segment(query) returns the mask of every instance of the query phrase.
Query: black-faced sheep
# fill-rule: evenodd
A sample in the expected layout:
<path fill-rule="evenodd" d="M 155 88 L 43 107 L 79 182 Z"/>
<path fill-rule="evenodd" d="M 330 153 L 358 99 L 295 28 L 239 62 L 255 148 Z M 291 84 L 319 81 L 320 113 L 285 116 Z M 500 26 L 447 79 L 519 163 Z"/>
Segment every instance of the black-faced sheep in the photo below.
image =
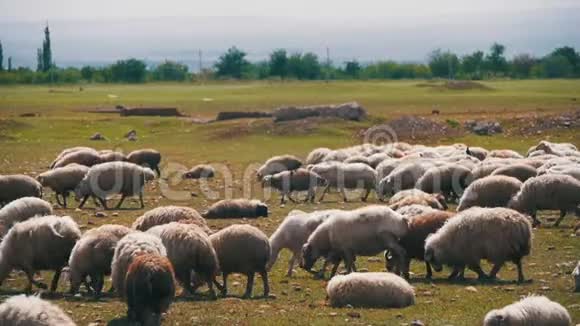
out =
<path fill-rule="evenodd" d="M 377 181 L 377 173 L 373 168 L 365 164 L 359 163 L 352 163 L 348 164 L 342 163 L 329 163 L 311 166 L 310 170 L 316 173 L 327 181 L 328 183 L 319 200 L 322 201 L 327 192 L 332 188 L 337 189 L 341 192 L 344 202 L 348 201 L 346 194 L 346 190 L 355 189 L 360 189 L 364 190 L 361 200 L 366 201 L 371 191 L 375 190 Z"/>
<path fill-rule="evenodd" d="M 211 297 L 215 297 L 215 293 L 213 289 L 213 279 L 217 275 L 219 268 L 219 264 L 217 256 L 208 236 L 202 229 L 195 225 L 173 222 L 156 226 L 146 231 L 160 237 L 167 251 L 167 256 L 173 266 L 176 278 L 187 293 L 193 294 L 202 281 L 208 285 Z M 192 270 L 195 274 L 194 279 L 199 281 L 192 288 Z"/>
<path fill-rule="evenodd" d="M 157 150 L 151 149 L 140 149 L 142 150 L 137 150 L 129 153 L 126 159 L 127 161 L 138 165 L 147 167 L 156 172 L 159 177 L 161 174 L 159 167 L 161 160 L 161 154 Z"/>
<path fill-rule="evenodd" d="M 519 301 L 499 309 L 492 310 L 486 314 L 483 323 L 484 326 L 521 326 L 525 325 L 544 326 L 571 326 L 572 322 L 571 318 L 567 310 L 560 304 L 551 300 L 544 296 L 528 296 Z"/>
<path fill-rule="evenodd" d="M 198 179 L 213 178 L 215 175 L 215 169 L 210 165 L 205 164 L 201 164 L 193 167 L 188 171 L 183 174 L 183 179 Z"/>
<path fill-rule="evenodd" d="M 148 211 L 144 214 L 136 219 L 132 225 L 132 228 L 141 231 L 145 231 L 152 227 L 173 222 L 181 222 L 187 220 L 197 225 L 204 230 L 207 234 L 211 233 L 206 221 L 195 209 L 189 207 L 179 206 L 161 206 Z"/>
<path fill-rule="evenodd" d="M 486 158 L 489 152 L 489 151 L 481 147 L 467 147 L 465 151 L 467 155 L 469 155 L 475 157 L 479 160 L 482 161 Z"/>
<path fill-rule="evenodd" d="M 285 171 L 272 175 L 265 176 L 262 180 L 262 187 L 270 187 L 279 190 L 281 194 L 281 203 L 284 204 L 287 196 L 292 202 L 296 201 L 291 197 L 291 193 L 295 191 L 307 191 L 308 193 L 305 202 L 309 201 L 314 202 L 316 190 L 319 186 L 325 186 L 329 183 L 323 178 L 314 172 L 301 168 L 291 171 Z"/>
<path fill-rule="evenodd" d="M 487 207 L 506 207 L 511 199 L 522 187 L 522 182 L 515 178 L 502 175 L 494 175 L 479 179 L 470 184 L 465 191 L 460 200 L 456 211 L 461 211 L 474 206 Z"/>
<path fill-rule="evenodd" d="M 467 168 L 460 165 L 452 164 L 448 164 L 446 165 L 433 167 L 427 170 L 417 181 L 415 186 L 416 188 L 428 193 L 443 193 L 447 199 L 458 198 L 467 186 L 471 173 L 470 169 Z"/>
<path fill-rule="evenodd" d="M 560 210 L 560 218 L 553 224 L 557 227 L 569 211 L 573 211 L 580 217 L 580 210 L 577 205 L 580 205 L 580 181 L 568 175 L 551 174 L 547 174 L 529 179 L 524 183 L 521 189 L 512 199 L 508 205 L 509 207 L 531 215 L 536 225 L 540 223 L 536 216 L 537 210 Z"/>
<path fill-rule="evenodd" d="M 67 199 L 70 192 L 74 190 L 83 179 L 89 171 L 89 167 L 74 163 L 63 167 L 57 168 L 44 172 L 37 176 L 37 180 L 42 184 L 42 186 L 51 188 L 56 193 L 56 199 L 58 204 L 65 208 L 67 207 Z M 64 200 L 61 203 L 59 196 Z"/>
<path fill-rule="evenodd" d="M 227 296 L 227 279 L 229 274 L 234 273 L 238 273 L 246 275 L 248 280 L 245 292 L 243 298 L 251 298 L 255 273 L 259 273 L 262 277 L 264 290 L 264 297 L 269 296 L 269 287 L 267 267 L 266 265 L 270 256 L 270 248 L 267 236 L 261 231 L 255 227 L 249 225 L 235 224 L 223 229 L 211 235 L 210 240 L 215 250 L 218 257 L 220 268 L 223 278 L 223 285 L 220 285 L 215 279 L 214 282 L 221 291 L 222 296 Z"/>
<path fill-rule="evenodd" d="M 268 206 L 260 201 L 258 200 L 250 200 L 241 198 L 239 199 L 227 199 L 219 201 L 210 206 L 207 211 L 202 214 L 202 216 L 209 219 L 228 218 L 249 218 L 268 217 Z"/>
<path fill-rule="evenodd" d="M 524 282 L 522 263 L 522 258 L 529 255 L 532 245 L 532 228 L 527 216 L 506 208 L 487 208 L 473 207 L 459 213 L 449 220 L 434 234 L 428 236 L 425 245 L 425 259 L 437 272 L 441 271 L 443 265 L 448 265 L 454 267 L 454 271 L 449 278 L 463 278 L 463 271 L 466 266 L 478 274 L 479 279 L 495 278 L 497 273 L 506 261 L 510 261 L 517 265 L 518 273 L 518 282 Z M 480 259 L 486 259 L 494 265 L 488 277 L 480 267 Z"/>
<path fill-rule="evenodd" d="M 168 310 L 175 295 L 174 272 L 171 263 L 166 257 L 153 254 L 144 253 L 137 256 L 128 267 L 125 283 L 125 296 L 128 309 L 127 314 L 128 320 L 132 322 L 137 322 L 144 326 L 161 325 L 161 315 Z"/>
<path fill-rule="evenodd" d="M 527 164 L 519 163 L 521 164 L 512 164 L 501 167 L 493 171 L 490 175 L 503 175 L 513 177 L 524 183 L 527 179 L 537 176 L 537 172 L 535 168 Z"/>
<path fill-rule="evenodd" d="M 25 175 L 0 175 L 0 207 L 1 207 L 14 200 L 24 197 L 35 197 L 42 198 L 42 185 L 33 178 Z"/>
<path fill-rule="evenodd" d="M 98 152 L 93 149 L 86 149 L 84 150 L 80 150 L 71 152 L 65 155 L 55 162 L 52 168 L 58 168 L 66 166 L 73 163 L 90 167 L 97 164 L 102 163 L 101 156 Z"/>
<path fill-rule="evenodd" d="M 298 158 L 292 155 L 282 155 L 280 156 L 275 156 L 267 160 L 257 171 L 257 177 L 259 181 L 264 177 L 268 175 L 272 175 L 283 171 L 299 169 L 302 165 L 302 161 Z"/>
<path fill-rule="evenodd" d="M 425 251 L 425 241 L 428 236 L 441 228 L 448 219 L 452 218 L 453 213 L 436 210 L 414 216 L 409 219 L 409 230 L 406 235 L 399 240 L 400 245 L 405 249 L 407 255 L 404 261 L 404 270 L 408 271 L 411 259 L 416 259 L 424 261 Z M 401 260 L 386 252 L 385 257 L 387 261 L 387 271 L 399 273 L 399 266 L 393 263 L 393 260 Z M 432 277 L 432 271 L 429 263 L 425 261 L 426 269 L 426 278 L 429 279 Z M 408 280 L 409 276 L 407 271 L 403 276 Z"/>
<path fill-rule="evenodd" d="M 402 308 L 415 304 L 415 295 L 413 287 L 404 279 L 392 273 L 381 273 L 371 272 L 369 273 L 353 273 L 346 275 L 337 275 L 328 282 L 326 289 L 327 295 L 331 307 L 343 307 L 349 305 L 353 307 L 374 308 Z"/>
<path fill-rule="evenodd" d="M 9 204 L 0 209 L 0 239 L 5 235 L 14 224 L 21 222 L 33 217 L 38 216 L 52 215 L 53 210 L 51 204 L 37 197 L 23 197 L 9 203 Z"/>
<path fill-rule="evenodd" d="M 0 325 L 13 326 L 77 326 L 72 320 L 59 306 L 35 296 L 17 295 L 9 298 L 0 305 Z"/>
<path fill-rule="evenodd" d="M 33 276 L 36 271 L 45 270 L 51 270 L 55 271 L 50 288 L 51 293 L 56 290 L 63 267 L 67 265 L 70 253 L 76 242 L 81 236 L 81 232 L 75 222 L 68 216 L 60 217 L 52 215 L 48 216 L 32 218 L 13 226 L 0 244 L 0 286 L 13 269 L 19 269 L 25 272 L 29 282 L 26 289 L 27 294 L 31 292 L 33 284 L 46 289 L 46 285 L 34 280 Z"/>
<path fill-rule="evenodd" d="M 138 195 L 140 200 L 141 208 L 144 208 L 143 195 L 143 190 L 145 183 L 154 179 L 156 175 L 148 168 L 144 168 L 135 164 L 126 162 L 107 162 L 92 167 L 75 189 L 75 194 L 76 200 L 82 200 L 78 208 L 82 208 L 89 197 L 97 198 L 104 209 L 108 209 L 106 202 L 108 195 L 121 194 L 122 196 L 115 209 L 121 208 L 120 207 L 127 196 Z"/>

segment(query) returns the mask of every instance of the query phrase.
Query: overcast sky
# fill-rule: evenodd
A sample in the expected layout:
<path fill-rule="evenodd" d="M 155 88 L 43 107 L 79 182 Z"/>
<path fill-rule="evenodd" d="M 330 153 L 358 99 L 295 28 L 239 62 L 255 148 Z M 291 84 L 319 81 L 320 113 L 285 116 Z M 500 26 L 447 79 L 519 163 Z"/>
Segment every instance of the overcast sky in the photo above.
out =
<path fill-rule="evenodd" d="M 507 46 L 507 56 L 525 52 L 541 57 L 557 46 L 570 45 L 580 49 L 580 35 L 577 30 L 580 19 L 580 0 L 398 0 L 239 0 L 235 1 L 211 0 L 0 0 L 0 40 L 4 47 L 4 57 L 12 56 L 16 65 L 35 66 L 36 50 L 41 44 L 43 25 L 48 21 L 50 25 L 54 57 L 58 66 L 79 66 L 85 64 L 107 64 L 119 59 L 134 57 L 153 63 L 168 59 L 184 62 L 195 68 L 197 64 L 197 52 L 202 49 L 206 67 L 229 47 L 235 45 L 245 50 L 251 60 L 263 60 L 275 48 L 285 48 L 292 52 L 313 52 L 324 58 L 328 46 L 334 63 L 340 63 L 354 58 L 364 62 L 389 59 L 418 62 L 425 61 L 428 53 L 436 48 L 449 49 L 463 55 L 478 49 L 486 50 L 492 42 L 498 41 Z"/>

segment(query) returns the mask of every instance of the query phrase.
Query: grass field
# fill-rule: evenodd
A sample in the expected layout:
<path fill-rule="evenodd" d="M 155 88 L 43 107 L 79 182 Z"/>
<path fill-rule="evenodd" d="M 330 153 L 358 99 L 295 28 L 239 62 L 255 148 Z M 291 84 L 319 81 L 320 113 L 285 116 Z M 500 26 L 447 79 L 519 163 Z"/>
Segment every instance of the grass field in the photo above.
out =
<path fill-rule="evenodd" d="M 81 92 L 78 86 L 20 86 L 0 87 L 0 172 L 37 174 L 45 170 L 56 154 L 66 147 L 85 145 L 101 149 L 117 149 L 126 153 L 137 148 L 155 148 L 163 153 L 164 180 L 146 187 L 146 209 L 168 204 L 187 205 L 202 211 L 216 200 L 202 196 L 190 197 L 189 192 L 201 194 L 197 182 L 179 180 L 177 172 L 200 163 L 221 164 L 233 172 L 234 188 L 224 189 L 224 181 L 219 176 L 208 185 L 222 195 L 231 189 L 235 196 L 242 196 L 244 171 L 274 155 L 289 153 L 304 157 L 313 148 L 323 146 L 334 148 L 360 143 L 359 131 L 404 114 L 430 115 L 433 108 L 442 111 L 436 119 L 463 121 L 475 118 L 499 119 L 507 128 L 517 127 L 514 118 L 562 113 L 579 108 L 580 80 L 555 80 L 551 81 L 500 81 L 483 83 L 488 89 L 450 90 L 435 84 L 413 81 L 387 82 L 299 82 L 206 84 L 84 85 Z M 580 322 L 580 295 L 572 293 L 573 281 L 569 274 L 580 255 L 580 242 L 572 234 L 573 217 L 568 217 L 560 228 L 545 226 L 536 230 L 532 255 L 525 260 L 524 271 L 533 283 L 520 285 L 510 282 L 516 277 L 513 265 L 504 266 L 499 283 L 478 283 L 470 272 L 466 283 L 448 283 L 442 280 L 447 272 L 437 274 L 434 283 L 424 281 L 423 263 L 412 263 L 413 283 L 417 291 L 417 305 L 399 310 L 357 309 L 361 318 L 348 317 L 349 309 L 334 309 L 325 305 L 325 283 L 300 270 L 290 279 L 285 277 L 288 253 L 284 251 L 271 273 L 271 288 L 277 299 L 241 300 L 235 297 L 206 302 L 203 298 L 177 300 L 166 317 L 166 325 L 213 324 L 235 325 L 316 324 L 404 325 L 418 318 L 429 325 L 478 325 L 488 310 L 518 300 L 520 296 L 535 293 L 545 294 L 567 307 L 576 323 Z M 284 105 L 338 103 L 355 100 L 366 108 L 371 117 L 363 122 L 323 121 L 318 120 L 304 124 L 290 123 L 274 124 L 267 120 L 250 119 L 197 125 L 188 118 L 124 118 L 117 115 L 88 113 L 87 109 L 110 108 L 118 104 L 129 106 L 175 106 L 193 118 L 212 118 L 220 111 L 248 110 L 265 111 Z M 558 128 L 535 134 L 521 135 L 508 132 L 502 135 L 487 137 L 463 133 L 453 137 L 433 137 L 420 142 L 432 145 L 460 142 L 488 148 L 511 148 L 522 152 L 542 138 L 572 142 L 580 146 L 580 130 Z M 51 300 L 64 308 L 81 325 L 124 325 L 125 305 L 117 299 L 108 297 L 98 300 L 58 295 Z M 363 205 L 358 201 L 343 203 L 336 194 L 318 204 L 291 204 L 281 207 L 277 195 L 268 200 L 271 210 L 270 218 L 246 221 L 271 234 L 291 209 L 311 210 L 327 208 L 354 208 Z M 82 211 L 57 209 L 57 213 L 73 216 L 84 230 L 106 223 L 129 224 L 144 212 L 131 200 L 126 210 L 109 211 L 106 218 L 97 218 L 91 205 Z M 2 297 L 21 291 L 25 284 L 23 275 L 15 274 L 2 285 Z M 384 265 L 361 257 L 357 262 L 358 267 L 380 272 Z M 232 295 L 241 295 L 246 281 L 242 277 L 230 281 Z M 138 142 L 127 142 L 122 136 L 131 129 L 137 130 Z M 236 220 L 221 220 L 208 223 L 215 229 L 240 221 Z M 252 178 L 252 197 L 261 199 L 264 195 Z M 96 132 L 103 133 L 107 141 L 92 142 L 87 139 Z M 254 294 L 261 294 L 261 281 L 258 277 Z M 177 201 L 166 198 L 169 191 L 182 199 Z M 36 117 L 19 117 L 23 113 L 39 113 Z M 61 281 L 60 293 L 69 288 Z M 554 211 L 540 217 L 555 216 Z M 53 193 L 47 197 L 54 202 Z M 477 291 L 467 290 L 472 285 Z"/>

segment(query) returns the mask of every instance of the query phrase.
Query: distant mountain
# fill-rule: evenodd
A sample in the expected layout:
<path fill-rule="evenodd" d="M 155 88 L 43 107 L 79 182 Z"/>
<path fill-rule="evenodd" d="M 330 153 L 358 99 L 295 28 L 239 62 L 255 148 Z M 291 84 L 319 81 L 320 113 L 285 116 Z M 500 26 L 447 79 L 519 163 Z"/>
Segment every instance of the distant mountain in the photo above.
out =
<path fill-rule="evenodd" d="M 364 62 L 387 59 L 402 61 L 423 62 L 430 51 L 436 48 L 448 49 L 463 54 L 478 49 L 487 50 L 492 42 L 497 41 L 507 46 L 507 56 L 523 52 L 543 56 L 557 46 L 570 45 L 579 48 L 578 25 L 580 18 L 580 8 L 477 14 L 411 17 L 400 17 L 396 19 L 363 18 L 359 17 L 343 18 L 243 17 L 166 17 L 160 18 L 100 21 L 50 21 L 54 57 L 58 66 L 105 65 L 122 58 L 133 57 L 144 59 L 153 66 L 167 58 L 188 64 L 195 71 L 198 66 L 198 50 L 203 51 L 202 64 L 207 68 L 229 47 L 235 45 L 247 52 L 250 60 L 255 61 L 267 58 L 272 49 L 285 48 L 291 51 L 313 51 L 322 58 L 326 58 L 326 46 L 330 49 L 331 60 L 337 64 L 354 58 Z M 12 56 L 14 65 L 35 66 L 36 49 L 42 42 L 42 30 L 45 22 L 15 21 L 0 18 L 0 39 L 4 45 L 4 57 Z"/>

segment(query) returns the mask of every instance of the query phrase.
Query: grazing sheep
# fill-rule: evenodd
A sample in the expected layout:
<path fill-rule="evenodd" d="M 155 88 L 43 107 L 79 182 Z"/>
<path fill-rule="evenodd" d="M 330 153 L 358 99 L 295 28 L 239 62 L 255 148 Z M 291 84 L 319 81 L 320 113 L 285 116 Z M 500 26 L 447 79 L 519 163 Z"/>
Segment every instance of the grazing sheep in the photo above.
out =
<path fill-rule="evenodd" d="M 579 261 L 576 266 L 572 273 L 573 278 L 574 276 L 575 286 L 575 292 L 580 292 L 580 261 Z"/>
<path fill-rule="evenodd" d="M 371 164 L 367 156 L 360 155 L 356 155 L 350 157 L 345 160 L 344 159 L 344 163 L 360 163 L 365 164 L 369 166 L 371 166 Z"/>
<path fill-rule="evenodd" d="M 390 157 L 388 154 L 384 153 L 377 153 L 370 156 L 368 156 L 368 161 L 370 166 L 376 169 L 377 166 L 384 161 L 390 158 Z"/>
<path fill-rule="evenodd" d="M 111 265 L 111 273 L 112 285 L 119 296 L 125 296 L 126 294 L 125 280 L 129 267 L 136 257 L 143 254 L 149 254 L 163 256 L 167 255 L 166 249 L 159 237 L 147 233 L 139 232 L 132 232 L 120 239 L 115 247 L 115 249 Z"/>
<path fill-rule="evenodd" d="M 127 161 L 138 165 L 147 167 L 156 172 L 159 177 L 161 174 L 159 166 L 161 159 L 161 154 L 157 151 L 153 149 L 140 149 L 142 150 L 137 150 L 129 153 L 126 159 Z"/>
<path fill-rule="evenodd" d="M 219 201 L 210 206 L 207 211 L 201 215 L 205 218 L 211 219 L 226 218 L 249 218 L 268 217 L 268 206 L 259 200 L 250 200 L 242 198 L 238 199 L 227 199 Z"/>
<path fill-rule="evenodd" d="M 455 268 L 449 278 L 463 278 L 463 271 L 466 266 L 478 274 L 479 279 L 495 278 L 497 273 L 506 261 L 512 261 L 518 268 L 518 283 L 525 282 L 522 266 L 522 258 L 529 255 L 532 245 L 532 227 L 526 216 L 510 209 L 504 208 L 487 208 L 473 207 L 459 213 L 449 220 L 434 234 L 428 236 L 425 245 L 425 261 L 430 264 L 438 273 L 444 264 Z M 480 266 L 480 259 L 486 259 L 494 264 L 489 276 L 484 273 Z M 477 239 L 475 246 L 473 240 Z"/>
<path fill-rule="evenodd" d="M 392 273 L 385 273 L 372 272 L 368 273 L 353 273 L 346 275 L 340 275 L 336 276 L 329 281 L 326 288 L 327 296 L 331 307 L 343 307 L 349 305 L 353 307 L 370 308 L 402 308 L 415 304 L 415 295 L 413 287 L 404 279 Z"/>
<path fill-rule="evenodd" d="M 448 164 L 449 165 L 438 166 L 428 169 L 417 181 L 415 187 L 428 193 L 442 193 L 447 199 L 454 198 L 458 198 L 467 186 L 471 174 L 471 170 L 460 165 L 456 165 Z"/>
<path fill-rule="evenodd" d="M 56 161 L 52 167 L 52 169 L 66 166 L 73 163 L 90 167 L 97 164 L 102 163 L 100 154 L 92 148 L 87 150 L 82 150 L 71 152 L 65 155 L 57 161 Z"/>
<path fill-rule="evenodd" d="M 50 288 L 51 293 L 56 290 L 62 269 L 67 264 L 70 253 L 77 240 L 81 237 L 81 231 L 71 217 L 67 216 L 62 217 L 50 215 L 32 218 L 13 226 L 0 244 L 0 286 L 14 268 L 25 272 L 29 282 L 26 288 L 27 293 L 31 292 L 33 284 L 41 288 L 46 288 L 46 285 L 34 280 L 33 276 L 35 272 L 42 270 L 54 270 L 55 272 Z"/>
<path fill-rule="evenodd" d="M 143 189 L 146 182 L 155 179 L 155 174 L 150 169 L 141 167 L 132 163 L 124 162 L 107 162 L 92 167 L 75 189 L 75 195 L 77 201 L 82 199 L 79 208 L 83 207 L 87 199 L 91 197 L 98 199 L 103 208 L 108 209 L 106 201 L 107 196 L 120 193 L 122 196 L 116 207 L 118 210 L 127 196 L 131 196 L 138 195 L 139 197 L 141 208 L 144 208 L 143 195 Z"/>
<path fill-rule="evenodd" d="M 302 161 L 298 158 L 292 155 L 282 155 L 280 156 L 275 156 L 267 160 L 257 171 L 257 177 L 259 181 L 264 177 L 268 175 L 272 175 L 284 171 L 299 169 L 302 165 Z"/>
<path fill-rule="evenodd" d="M 424 162 L 414 162 L 412 163 L 400 165 L 378 183 L 378 193 L 379 199 L 383 199 L 387 196 L 391 195 L 403 190 L 414 188 L 416 183 L 421 177 L 432 165 Z"/>
<path fill-rule="evenodd" d="M 56 199 L 58 204 L 65 208 L 67 207 L 67 199 L 69 195 L 69 192 L 73 191 L 83 179 L 89 171 L 89 167 L 79 164 L 73 163 L 66 166 L 50 170 L 40 174 L 37 179 L 42 185 L 42 186 L 51 188 L 56 194 Z M 59 196 L 62 196 L 63 201 L 61 203 Z"/>
<path fill-rule="evenodd" d="M 328 183 L 319 200 L 322 201 L 324 197 L 331 187 L 337 189 L 341 192 L 344 202 L 348 201 L 345 190 L 348 189 L 362 189 L 366 191 L 362 196 L 361 200 L 366 201 L 371 191 L 375 190 L 377 181 L 377 172 L 371 167 L 362 163 L 351 163 L 347 164 L 343 163 L 332 163 L 328 164 L 322 164 L 311 166 L 310 170 L 316 173 L 321 177 L 325 179 Z"/>
<path fill-rule="evenodd" d="M 331 216 L 341 212 L 340 210 L 323 210 L 310 213 L 301 212 L 297 213 L 290 212 L 269 239 L 271 250 L 271 255 L 268 264 L 268 270 L 270 270 L 277 260 L 279 253 L 282 249 L 288 249 L 293 252 L 289 263 L 287 274 L 288 277 L 292 276 L 294 266 L 296 262 L 301 260 L 301 251 L 302 247 L 306 242 L 311 233 L 323 222 Z"/>
<path fill-rule="evenodd" d="M 36 197 L 23 197 L 9 203 L 9 204 L 0 209 L 0 239 L 5 235 L 14 224 L 21 222 L 33 217 L 38 216 L 52 215 L 53 211 L 52 206 L 48 202 Z"/>
<path fill-rule="evenodd" d="M 44 300 L 37 296 L 16 295 L 9 298 L 0 305 L 0 325 L 13 326 L 77 326 L 72 320 L 59 306 Z"/>
<path fill-rule="evenodd" d="M 197 165 L 191 168 L 190 170 L 183 174 L 183 179 L 198 179 L 213 178 L 215 175 L 215 169 L 210 165 L 204 164 L 200 164 L 202 165 Z"/>
<path fill-rule="evenodd" d="M 529 179 L 523 183 L 521 190 L 512 198 L 508 205 L 509 207 L 531 215 L 536 225 L 540 223 L 536 216 L 537 210 L 560 210 L 560 218 L 553 224 L 557 227 L 569 211 L 573 211 L 580 217 L 580 208 L 577 207 L 580 205 L 580 181 L 568 175 L 551 174 L 547 174 Z"/>
<path fill-rule="evenodd" d="M 1 207 L 14 200 L 24 197 L 35 197 L 42 198 L 42 185 L 33 178 L 25 175 L 0 175 L 0 207 Z"/>
<path fill-rule="evenodd" d="M 167 256 L 171 262 L 175 271 L 175 276 L 187 293 L 192 294 L 200 284 L 196 284 L 192 289 L 192 271 L 195 271 L 195 279 L 203 280 L 208 285 L 211 297 L 215 297 L 215 293 L 213 287 L 213 279 L 217 275 L 219 268 L 219 264 L 217 256 L 208 236 L 202 229 L 195 225 L 173 222 L 156 226 L 146 232 L 160 237 L 167 251 Z"/>
<path fill-rule="evenodd" d="M 154 254 L 145 253 L 136 256 L 128 268 L 125 283 L 125 296 L 128 309 L 127 314 L 129 322 L 137 322 L 145 326 L 161 324 L 161 315 L 167 311 L 173 300 L 175 295 L 174 272 L 170 261 L 165 257 Z"/>
<path fill-rule="evenodd" d="M 509 176 L 499 175 L 492 175 L 477 180 L 470 184 L 465 191 L 460 200 L 456 211 L 461 211 L 474 206 L 487 207 L 506 207 L 511 199 L 521 188 L 523 184 L 520 180 Z"/>
<path fill-rule="evenodd" d="M 401 164 L 401 160 L 397 159 L 389 158 L 385 160 L 384 160 L 378 164 L 375 168 L 375 169 L 377 173 L 377 180 L 381 180 L 388 175 L 394 170 Z"/>
<path fill-rule="evenodd" d="M 265 176 L 262 180 L 262 186 L 264 187 L 268 186 L 280 191 L 281 195 L 281 204 L 285 204 L 285 198 L 288 197 L 292 202 L 296 201 L 291 197 L 291 193 L 295 191 L 307 191 L 308 193 L 304 202 L 311 201 L 309 202 L 314 202 L 317 186 L 327 186 L 328 182 L 323 178 L 314 172 L 301 168 L 298 169 L 291 171 L 285 171 L 272 175 Z"/>
<path fill-rule="evenodd" d="M 481 147 L 467 147 L 465 151 L 466 154 L 474 157 L 481 161 L 485 160 L 489 152 L 489 151 Z"/>
<path fill-rule="evenodd" d="M 222 296 L 227 296 L 227 279 L 229 274 L 234 273 L 238 273 L 246 275 L 248 280 L 245 293 L 243 297 L 247 298 L 251 297 L 253 286 L 255 272 L 259 273 L 262 277 L 264 290 L 264 297 L 268 297 L 269 293 L 269 288 L 268 275 L 266 265 L 270 256 L 270 247 L 267 236 L 260 230 L 250 225 L 235 224 L 227 227 L 211 235 L 210 240 L 215 250 L 218 257 L 220 268 L 223 278 L 223 287 L 214 278 L 214 282 L 221 291 Z"/>
<path fill-rule="evenodd" d="M 546 173 L 551 174 L 564 174 L 569 175 L 580 181 L 580 165 L 569 165 L 567 166 L 555 166 L 547 170 Z"/>
<path fill-rule="evenodd" d="M 535 168 L 527 164 L 513 164 L 498 168 L 491 173 L 491 175 L 503 175 L 513 177 L 524 183 L 527 179 L 537 176 L 537 172 Z"/>
<path fill-rule="evenodd" d="M 409 219 L 409 230 L 406 235 L 399 240 L 400 245 L 405 249 L 407 255 L 404 261 L 404 270 L 408 271 L 411 259 L 416 259 L 424 261 L 425 251 L 425 241 L 429 234 L 434 233 L 442 227 L 447 220 L 451 218 L 454 214 L 450 212 L 446 212 L 437 210 L 417 215 Z M 401 259 L 385 252 L 385 256 L 387 263 L 387 270 L 390 272 L 394 272 L 399 273 L 399 266 L 393 265 L 393 260 Z M 432 275 L 431 265 L 425 261 L 426 269 L 426 279 L 431 279 Z M 410 277 L 407 271 L 403 276 L 407 279 Z"/>
<path fill-rule="evenodd" d="M 428 206 L 413 204 L 414 205 L 404 206 L 396 210 L 396 212 L 400 214 L 404 217 L 408 217 L 410 218 L 423 213 L 434 211 L 435 209 L 432 208 Z"/>
<path fill-rule="evenodd" d="M 309 153 L 305 161 L 305 165 L 317 164 L 323 161 L 326 155 L 330 153 L 332 150 L 328 148 L 316 148 Z"/>
<path fill-rule="evenodd" d="M 49 166 L 50 169 L 54 168 L 55 164 L 59 161 L 65 156 L 71 153 L 79 151 L 92 151 L 97 152 L 96 150 L 90 147 L 78 146 L 80 147 L 76 147 L 68 148 L 59 153 L 52 163 Z"/>
<path fill-rule="evenodd" d="M 107 162 L 122 161 L 126 161 L 127 157 L 122 153 L 113 151 L 109 151 L 107 152 L 98 154 L 100 155 L 100 162 L 102 163 Z"/>
<path fill-rule="evenodd" d="M 476 180 L 486 177 L 492 174 L 495 170 L 503 167 L 507 165 L 507 163 L 501 163 L 495 162 L 493 163 L 483 163 L 474 168 L 471 173 L 471 177 L 469 181 L 472 183 Z"/>
<path fill-rule="evenodd" d="M 567 310 L 560 304 L 551 300 L 544 296 L 528 296 L 519 301 L 499 309 L 492 310 L 486 314 L 483 323 L 484 326 L 522 326 L 526 325 L 541 326 L 571 326 L 572 322 L 571 318 Z"/>
<path fill-rule="evenodd" d="M 506 159 L 507 158 L 520 159 L 524 158 L 522 155 L 515 151 L 507 149 L 503 149 L 501 150 L 492 150 L 487 156 L 487 157 L 494 158 L 502 158 Z"/>
<path fill-rule="evenodd" d="M 120 239 L 134 230 L 124 226 L 107 224 L 87 231 L 77 242 L 73 248 L 68 263 L 68 267 L 70 278 L 70 294 L 76 294 L 79 290 L 81 283 L 84 283 L 88 289 L 94 291 L 96 297 L 100 295 L 104 285 L 104 275 L 111 275 L 111 263 L 113 258 L 115 247 Z M 87 277 L 90 277 L 90 285 L 87 281 Z"/>
<path fill-rule="evenodd" d="M 549 143 L 545 141 L 541 141 L 536 147 L 536 150 L 545 152 L 547 154 L 552 154 L 558 156 L 580 156 L 580 154 L 574 145 L 570 144 L 573 148 L 572 147 L 564 146 L 560 144 L 553 143 Z"/>
<path fill-rule="evenodd" d="M 428 206 L 440 210 L 446 210 L 448 207 L 444 196 L 440 194 L 430 194 L 418 189 L 410 189 L 399 192 L 389 199 L 388 205 L 394 210 L 397 210 L 402 207 L 416 204 L 421 205 Z"/>
<path fill-rule="evenodd" d="M 146 231 L 152 227 L 173 222 L 183 222 L 184 220 L 188 220 L 202 228 L 209 235 L 211 231 L 207 225 L 206 220 L 193 208 L 181 206 L 161 206 L 148 211 L 144 214 L 136 219 L 132 225 L 132 228 L 141 231 Z"/>
<path fill-rule="evenodd" d="M 398 243 L 398 239 L 404 236 L 408 229 L 407 219 L 386 206 L 372 205 L 350 211 L 346 211 L 332 216 L 317 227 L 303 246 L 301 266 L 306 270 L 310 270 L 319 257 L 334 258 L 339 257 L 344 260 L 346 268 L 349 273 L 353 270 L 355 260 L 357 255 L 368 256 L 373 256 L 384 250 L 389 250 L 396 254 L 402 260 L 406 256 L 405 251 Z M 338 264 L 335 264 L 331 276 L 335 275 Z"/>

